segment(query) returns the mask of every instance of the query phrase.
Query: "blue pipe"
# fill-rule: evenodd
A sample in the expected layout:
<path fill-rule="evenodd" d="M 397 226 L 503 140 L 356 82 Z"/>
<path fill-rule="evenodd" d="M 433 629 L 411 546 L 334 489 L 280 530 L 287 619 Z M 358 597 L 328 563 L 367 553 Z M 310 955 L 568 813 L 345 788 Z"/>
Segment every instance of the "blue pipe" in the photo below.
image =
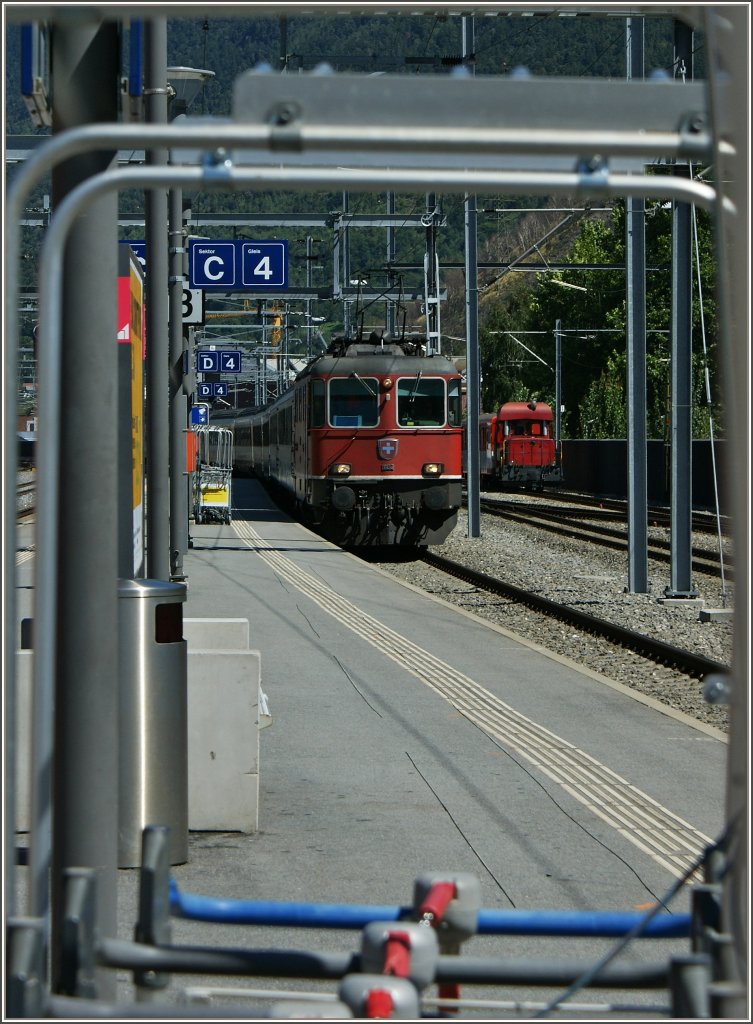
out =
<path fill-rule="evenodd" d="M 371 922 L 409 920 L 413 912 L 412 907 L 296 903 L 215 898 L 180 892 L 176 882 L 171 878 L 169 885 L 170 910 L 173 916 L 216 923 L 342 929 L 361 929 Z M 646 915 L 634 912 L 482 910 L 478 914 L 478 934 L 589 937 L 621 937 L 630 932 Z M 647 923 L 640 937 L 653 938 L 686 938 L 690 935 L 691 914 L 659 915 Z"/>
<path fill-rule="evenodd" d="M 129 61 L 128 91 L 130 97 L 141 97 L 143 93 L 143 22 L 139 20 L 131 21 L 130 32 Z"/>

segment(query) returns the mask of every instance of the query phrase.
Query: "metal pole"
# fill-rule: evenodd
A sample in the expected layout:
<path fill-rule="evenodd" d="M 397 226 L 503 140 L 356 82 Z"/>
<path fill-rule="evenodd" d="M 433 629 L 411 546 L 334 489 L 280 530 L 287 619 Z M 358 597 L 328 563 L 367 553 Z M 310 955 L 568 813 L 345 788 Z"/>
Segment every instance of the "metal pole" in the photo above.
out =
<path fill-rule="evenodd" d="M 647 593 L 648 587 L 646 396 L 646 307 L 645 284 L 645 204 L 642 198 L 628 197 L 626 201 L 626 266 L 627 390 L 628 404 L 627 417 L 628 569 L 628 591 L 632 593 Z M 643 18 L 627 18 L 627 51 L 628 79 L 643 77 Z"/>
<path fill-rule="evenodd" d="M 347 290 L 350 286 L 350 259 L 348 218 L 349 206 L 349 197 L 348 192 L 343 192 L 342 197 L 342 244 L 341 242 L 343 288 Z M 344 302 L 344 332 L 346 337 L 351 337 L 351 303 L 347 298 Z M 357 320 L 358 309 L 355 310 Z"/>
<path fill-rule="evenodd" d="M 391 224 L 387 229 L 387 244 L 386 255 L 388 267 L 388 282 L 392 288 L 392 273 L 391 268 L 396 256 L 395 237 L 395 232 L 394 225 Z M 387 305 L 386 331 L 394 339 L 396 330 L 396 304 L 390 300 Z M 393 192 L 386 192 L 386 211 L 389 216 L 395 214 L 395 196 Z"/>
<path fill-rule="evenodd" d="M 562 335 L 561 320 L 557 319 L 555 325 L 555 422 L 554 420 L 556 464 L 559 468 L 561 461 L 561 431 L 562 393 L 562 374 L 561 370 L 562 356 Z"/>
<path fill-rule="evenodd" d="M 719 65 L 712 64 L 708 76 L 709 105 L 716 148 L 715 162 L 719 191 L 715 222 L 720 340 L 719 344 L 726 413 L 730 423 L 750 423 L 750 202 L 749 147 L 750 142 L 749 79 L 750 10 L 747 6 L 718 8 L 712 5 L 704 8 L 704 35 L 710 54 L 714 54 Z M 734 936 L 739 977 L 747 982 L 734 1013 L 744 1018 L 749 1007 L 750 879 L 750 557 L 750 430 L 734 430 L 732 438 L 735 470 L 727 480 L 736 564 L 740 568 L 736 586 L 725 817 L 732 825 L 730 848 L 734 852 L 723 882 L 723 928 Z M 726 200 L 734 201 L 735 214 L 727 213 Z M 729 136 L 734 144 L 725 150 L 721 142 Z"/>
<path fill-rule="evenodd" d="M 148 193 L 146 199 L 146 256 L 148 271 L 146 279 L 146 391 L 147 449 L 146 526 L 147 573 L 150 578 L 168 580 L 170 576 L 170 482 L 169 455 L 170 451 L 168 301 L 168 215 L 167 190 L 156 189 Z M 147 122 L 167 125 L 167 32 L 165 19 L 147 21 L 144 28 L 145 110 Z M 155 149 L 146 158 L 151 166 L 167 166 L 168 158 L 166 149 Z"/>
<path fill-rule="evenodd" d="M 30 915 L 44 918 L 48 909 L 48 869 L 51 865 L 51 984 L 55 991 L 62 957 L 63 875 L 67 867 L 92 868 L 97 872 L 97 931 L 102 938 L 117 934 L 118 732 L 118 611 L 116 582 L 118 565 L 117 326 L 117 198 L 110 195 L 97 197 L 76 220 L 69 235 L 61 270 L 62 324 L 60 379 L 46 384 L 59 390 L 59 403 L 40 430 L 59 433 L 58 459 L 44 471 L 59 474 L 59 507 L 57 521 L 49 524 L 37 540 L 57 553 L 55 570 L 48 578 L 43 561 L 36 566 L 36 595 L 47 594 L 35 616 L 35 693 L 42 695 L 41 678 L 53 680 L 54 710 L 35 697 L 35 737 L 32 811 Z M 118 61 L 117 25 L 92 18 L 53 24 L 54 133 L 81 122 L 114 122 L 117 117 L 117 82 L 112 72 Z M 53 171 L 53 205 L 55 209 L 81 182 L 109 167 L 115 155 L 111 150 L 68 161 Z M 100 995 L 115 996 L 115 980 L 111 972 L 99 971 Z M 54 744 L 47 746 L 54 719 Z M 49 858 L 50 825 L 52 829 L 51 864 Z"/>
<path fill-rule="evenodd" d="M 426 194 L 426 224 L 425 281 L 424 289 L 426 333 L 426 354 L 431 355 L 439 353 L 441 347 L 440 328 L 438 265 L 436 245 L 437 241 L 437 201 L 435 193 L 431 192 Z"/>
<path fill-rule="evenodd" d="M 309 360 L 312 356 L 312 325 L 311 321 L 312 311 L 312 303 L 310 297 L 305 300 L 306 322 L 306 354 Z M 308 290 L 312 287 L 312 236 L 306 235 L 306 286 Z"/>
<path fill-rule="evenodd" d="M 477 211 L 475 194 L 466 194 L 464 204 L 465 248 L 466 359 L 466 378 L 467 400 L 466 420 L 467 460 L 467 491 L 468 537 L 480 538 L 480 456 L 478 440 L 479 434 L 480 396 L 480 363 L 478 333 L 478 277 L 477 254 Z M 472 16 L 462 16 L 462 44 L 464 60 L 469 59 L 474 52 L 474 21 Z"/>
<path fill-rule="evenodd" d="M 169 443 L 170 579 L 180 582 L 185 580 L 183 557 L 188 549 L 188 520 L 187 493 L 185 485 L 185 434 L 187 423 L 186 396 L 183 389 L 184 338 L 183 333 L 183 232 L 182 189 L 171 189 L 168 195 L 170 244 L 169 251 L 170 267 L 169 290 L 169 410 L 170 428 Z"/>
<path fill-rule="evenodd" d="M 666 598 L 693 598 L 698 596 L 692 585 L 692 269 L 691 208 L 689 204 L 674 202 L 672 209 L 672 294 L 671 373 L 672 389 L 670 429 L 671 487 L 670 505 L 671 531 L 670 585 L 664 591 Z M 692 77 L 692 28 L 675 20 L 675 73 Z M 689 169 L 684 165 L 676 165 L 674 174 L 685 177 Z"/>
<path fill-rule="evenodd" d="M 691 489 L 692 429 L 691 417 L 692 385 L 691 259 L 691 208 L 685 203 L 673 203 L 672 259 L 672 326 L 671 383 L 672 395 L 670 428 L 671 448 L 671 561 L 670 584 L 665 590 L 666 597 L 690 598 L 698 596 L 692 585 L 692 493 Z"/>

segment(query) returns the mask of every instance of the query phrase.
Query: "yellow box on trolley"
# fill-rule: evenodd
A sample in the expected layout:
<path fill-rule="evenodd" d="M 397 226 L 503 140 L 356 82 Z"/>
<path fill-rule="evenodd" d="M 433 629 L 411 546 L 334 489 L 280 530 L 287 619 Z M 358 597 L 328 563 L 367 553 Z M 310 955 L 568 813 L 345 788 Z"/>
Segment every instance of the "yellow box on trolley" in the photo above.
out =
<path fill-rule="evenodd" d="M 231 520 L 231 505 L 233 446 L 233 432 L 226 428 L 207 426 L 194 427 L 197 438 L 196 453 L 196 466 L 194 475 L 193 504 L 194 519 L 197 524 L 216 522 L 229 524 Z"/>

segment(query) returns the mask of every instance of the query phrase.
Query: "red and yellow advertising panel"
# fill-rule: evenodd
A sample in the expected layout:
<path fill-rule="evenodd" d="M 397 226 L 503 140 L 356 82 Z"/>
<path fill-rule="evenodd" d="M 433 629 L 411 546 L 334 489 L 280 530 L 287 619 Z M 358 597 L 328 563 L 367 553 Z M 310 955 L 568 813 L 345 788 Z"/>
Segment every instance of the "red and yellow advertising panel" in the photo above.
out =
<path fill-rule="evenodd" d="M 129 345 L 130 359 L 130 411 L 131 455 L 131 500 L 133 531 L 133 570 L 135 575 L 139 575 L 144 559 L 144 484 L 143 461 L 144 436 L 143 369 L 145 354 L 144 315 L 143 299 L 144 295 L 143 280 L 140 264 L 132 251 L 128 250 L 128 267 L 121 267 L 118 280 L 118 345 Z"/>

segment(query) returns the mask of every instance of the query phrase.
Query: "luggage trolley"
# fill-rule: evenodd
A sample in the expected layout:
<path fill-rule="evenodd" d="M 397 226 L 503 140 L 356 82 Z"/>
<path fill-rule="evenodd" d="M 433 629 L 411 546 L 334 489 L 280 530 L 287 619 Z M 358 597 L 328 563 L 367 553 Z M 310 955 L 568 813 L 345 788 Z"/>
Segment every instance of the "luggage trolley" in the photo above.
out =
<path fill-rule="evenodd" d="M 233 456 L 233 434 L 230 429 L 210 426 L 201 426 L 196 429 L 198 443 L 196 472 L 194 478 L 194 519 L 197 524 L 217 522 L 230 524 L 231 519 L 231 491 Z"/>

